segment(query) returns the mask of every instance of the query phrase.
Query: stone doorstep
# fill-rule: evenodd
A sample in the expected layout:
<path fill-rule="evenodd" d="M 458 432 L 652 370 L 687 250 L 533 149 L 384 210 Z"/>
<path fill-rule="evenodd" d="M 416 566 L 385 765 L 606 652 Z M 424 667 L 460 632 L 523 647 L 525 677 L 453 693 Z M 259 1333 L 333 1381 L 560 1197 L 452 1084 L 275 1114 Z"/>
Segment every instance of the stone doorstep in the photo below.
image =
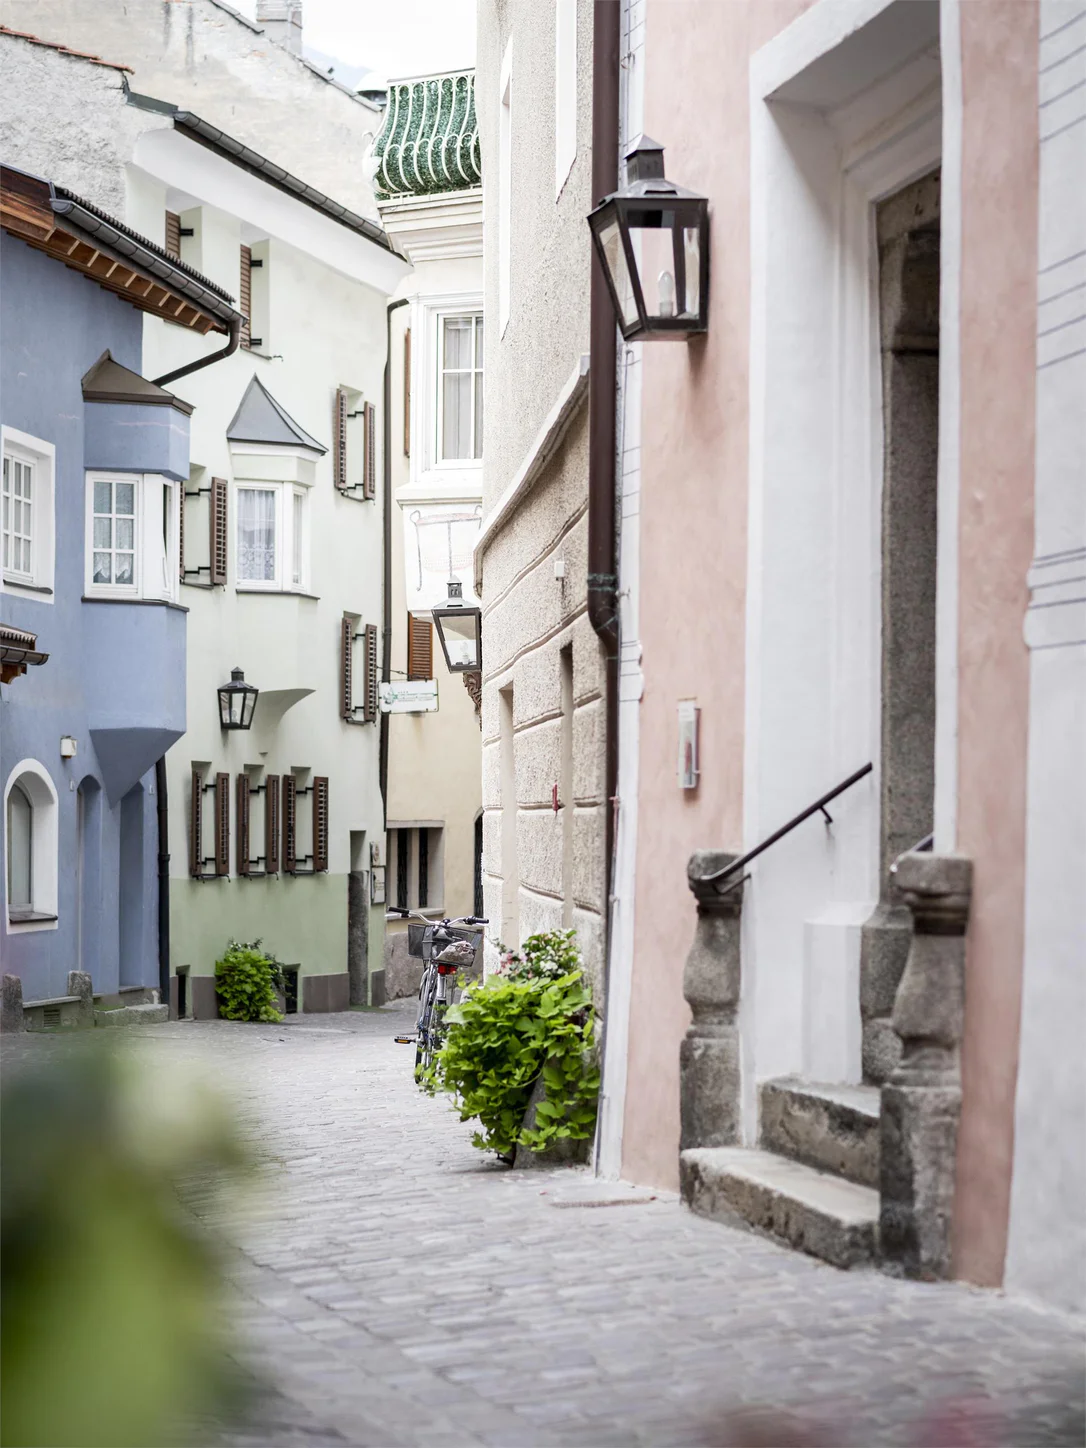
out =
<path fill-rule="evenodd" d="M 736 1218 L 790 1246 L 842 1268 L 873 1264 L 877 1254 L 879 1194 L 873 1189 L 757 1148 L 690 1148 L 679 1155 L 682 1199 L 698 1214 L 734 1225 Z"/>
<path fill-rule="evenodd" d="M 763 1082 L 760 1091 L 760 1146 L 770 1151 L 825 1172 L 832 1172 L 864 1187 L 879 1188 L 879 1136 L 880 1092 L 876 1086 L 836 1085 L 806 1082 L 794 1077 Z"/>
<path fill-rule="evenodd" d="M 107 1011 L 95 1010 L 95 1023 L 96 1027 L 118 1028 L 159 1023 L 169 1021 L 169 1007 L 164 1004 L 145 1003 L 131 1006 L 126 1006 Z"/>

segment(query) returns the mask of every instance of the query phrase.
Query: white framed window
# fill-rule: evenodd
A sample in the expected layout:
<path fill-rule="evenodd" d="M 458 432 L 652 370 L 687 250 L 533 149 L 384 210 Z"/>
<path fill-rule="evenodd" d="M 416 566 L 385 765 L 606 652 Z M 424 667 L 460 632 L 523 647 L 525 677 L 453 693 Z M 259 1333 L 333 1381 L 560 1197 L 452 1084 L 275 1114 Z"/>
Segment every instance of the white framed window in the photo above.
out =
<path fill-rule="evenodd" d="M 85 592 L 87 597 L 176 602 L 179 590 L 180 503 L 181 486 L 159 474 L 87 473 L 86 512 L 87 531 Z"/>
<path fill-rule="evenodd" d="M 481 312 L 464 315 L 444 315 L 439 318 L 439 375 L 437 421 L 438 437 L 437 456 L 440 465 L 452 461 L 476 461 L 482 458 L 483 424 L 483 319 Z"/>
<path fill-rule="evenodd" d="M 555 196 L 557 201 L 561 194 L 577 155 L 577 0 L 555 0 Z"/>
<path fill-rule="evenodd" d="M 506 47 L 500 71 L 499 90 L 498 199 L 498 280 L 500 334 L 504 335 L 510 313 L 511 265 L 512 101 L 511 71 L 512 61 L 512 38 Z"/>
<path fill-rule="evenodd" d="M 10 933 L 56 928 L 58 892 L 58 802 L 56 789 L 46 769 L 37 760 L 24 759 L 8 775 L 4 791 L 5 877 L 4 881 L 6 930 Z"/>
<path fill-rule="evenodd" d="M 0 567 L 4 587 L 14 592 L 25 590 L 46 602 L 51 602 L 54 579 L 54 489 L 55 449 L 53 444 L 6 426 L 0 429 L 0 449 L 2 453 L 2 481 L 0 485 Z"/>
<path fill-rule="evenodd" d="M 268 591 L 307 592 L 309 587 L 309 488 L 286 482 L 246 482 L 235 484 L 235 578 L 238 591 Z"/>

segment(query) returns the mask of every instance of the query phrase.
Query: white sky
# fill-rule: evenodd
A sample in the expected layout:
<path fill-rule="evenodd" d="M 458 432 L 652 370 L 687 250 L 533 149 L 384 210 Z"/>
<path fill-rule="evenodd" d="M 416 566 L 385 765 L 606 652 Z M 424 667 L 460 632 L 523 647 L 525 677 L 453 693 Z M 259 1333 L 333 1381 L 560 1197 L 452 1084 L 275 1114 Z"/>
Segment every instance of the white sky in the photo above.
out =
<path fill-rule="evenodd" d="M 304 44 L 351 65 L 365 66 L 391 79 L 469 67 L 475 62 L 475 0 L 304 0 Z M 255 16 L 256 0 L 233 0 L 236 9 L 251 17 Z"/>

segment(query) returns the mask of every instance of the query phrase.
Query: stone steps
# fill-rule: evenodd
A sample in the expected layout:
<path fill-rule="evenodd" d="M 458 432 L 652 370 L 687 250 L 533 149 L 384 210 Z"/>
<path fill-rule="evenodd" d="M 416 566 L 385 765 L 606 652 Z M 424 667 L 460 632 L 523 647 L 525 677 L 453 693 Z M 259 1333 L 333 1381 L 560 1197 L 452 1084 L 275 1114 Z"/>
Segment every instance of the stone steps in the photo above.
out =
<path fill-rule="evenodd" d="M 759 1148 L 691 1148 L 680 1153 L 681 1194 L 691 1209 L 701 1215 L 734 1224 L 737 1219 L 785 1244 L 843 1268 L 873 1264 L 877 1254 L 879 1195 L 876 1190 Z"/>
<path fill-rule="evenodd" d="M 878 1087 L 811 1083 L 793 1077 L 763 1082 L 760 1091 L 760 1144 L 763 1148 L 822 1171 L 831 1172 L 862 1186 L 877 1189 L 879 1182 L 879 1129 L 880 1095 Z"/>
<path fill-rule="evenodd" d="M 111 1010 L 96 1010 L 94 1014 L 96 1027 L 119 1028 L 167 1022 L 169 1019 L 169 1007 L 164 1004 L 145 1003 L 136 1005 L 121 1007 Z"/>

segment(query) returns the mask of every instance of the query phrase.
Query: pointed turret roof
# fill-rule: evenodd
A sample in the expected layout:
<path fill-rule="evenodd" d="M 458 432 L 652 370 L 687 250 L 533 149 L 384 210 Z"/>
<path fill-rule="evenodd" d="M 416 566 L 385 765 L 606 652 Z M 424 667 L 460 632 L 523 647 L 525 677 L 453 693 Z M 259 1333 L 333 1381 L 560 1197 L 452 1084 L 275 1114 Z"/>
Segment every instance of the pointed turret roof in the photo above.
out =
<path fill-rule="evenodd" d="M 300 448 L 323 454 L 328 449 L 302 429 L 254 375 L 226 432 L 227 439 L 232 442 L 244 442 Z"/>

